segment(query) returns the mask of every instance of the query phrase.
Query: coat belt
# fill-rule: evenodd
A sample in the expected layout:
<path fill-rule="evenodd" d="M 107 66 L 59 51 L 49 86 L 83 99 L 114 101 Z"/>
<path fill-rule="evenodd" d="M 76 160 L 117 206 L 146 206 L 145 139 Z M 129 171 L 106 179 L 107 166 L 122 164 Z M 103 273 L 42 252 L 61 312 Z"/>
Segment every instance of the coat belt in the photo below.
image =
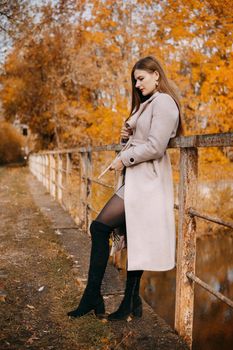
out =
<path fill-rule="evenodd" d="M 127 142 L 121 150 L 114 159 L 109 166 L 104 169 L 104 170 L 98 178 L 100 178 L 109 168 L 114 161 L 120 156 L 121 152 L 127 149 L 131 146 L 135 146 L 136 145 L 145 143 L 145 140 L 133 138 L 134 137 L 130 136 L 128 141 Z"/>
<path fill-rule="evenodd" d="M 134 145 L 143 144 L 147 141 L 145 140 L 140 139 L 132 138 L 131 142 L 129 143 L 134 146 Z"/>

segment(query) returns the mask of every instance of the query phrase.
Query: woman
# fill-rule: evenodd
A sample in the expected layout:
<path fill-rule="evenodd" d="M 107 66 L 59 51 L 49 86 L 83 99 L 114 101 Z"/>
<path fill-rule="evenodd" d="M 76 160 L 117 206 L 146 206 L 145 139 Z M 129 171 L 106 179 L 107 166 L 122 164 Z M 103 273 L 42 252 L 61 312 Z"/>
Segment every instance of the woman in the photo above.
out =
<path fill-rule="evenodd" d="M 175 264 L 175 229 L 172 175 L 170 160 L 166 150 L 170 138 L 180 134 L 182 130 L 179 101 L 175 93 L 169 84 L 163 69 L 158 61 L 151 55 L 138 61 L 134 66 L 131 73 L 132 85 L 132 106 L 130 115 L 121 131 L 122 138 L 128 141 L 111 165 L 111 170 L 124 171 L 123 181 L 119 188 L 106 204 L 97 217 L 90 225 L 92 244 L 88 280 L 87 285 L 78 308 L 68 313 L 69 316 L 80 317 L 94 310 L 96 315 L 104 314 L 105 310 L 103 298 L 100 290 L 109 255 L 109 236 L 113 230 L 125 226 L 127 235 L 127 279 L 124 297 L 117 311 L 108 316 L 108 320 L 118 320 L 125 319 L 130 315 L 141 317 L 142 313 L 142 303 L 139 294 L 140 281 L 143 270 L 164 271 L 174 268 Z"/>

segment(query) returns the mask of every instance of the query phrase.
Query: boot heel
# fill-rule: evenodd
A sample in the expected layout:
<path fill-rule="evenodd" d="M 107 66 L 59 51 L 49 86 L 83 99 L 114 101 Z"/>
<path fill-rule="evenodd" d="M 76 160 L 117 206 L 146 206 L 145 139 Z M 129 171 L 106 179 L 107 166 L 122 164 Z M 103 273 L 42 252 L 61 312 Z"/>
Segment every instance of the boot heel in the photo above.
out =
<path fill-rule="evenodd" d="M 142 317 L 142 305 L 137 306 L 139 307 L 134 308 L 134 310 L 132 312 L 133 316 L 138 318 Z"/>
<path fill-rule="evenodd" d="M 105 306 L 103 301 L 101 302 L 97 305 L 96 306 L 94 310 L 94 312 L 96 316 L 100 316 L 105 314 Z"/>

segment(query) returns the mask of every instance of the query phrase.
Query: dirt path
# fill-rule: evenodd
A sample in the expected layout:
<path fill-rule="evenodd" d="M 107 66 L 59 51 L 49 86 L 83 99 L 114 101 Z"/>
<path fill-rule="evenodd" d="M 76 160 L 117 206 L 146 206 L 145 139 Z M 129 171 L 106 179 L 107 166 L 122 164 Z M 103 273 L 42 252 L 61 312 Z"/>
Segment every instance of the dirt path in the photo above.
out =
<path fill-rule="evenodd" d="M 92 350 L 154 349 L 187 349 L 172 329 L 168 326 L 158 317 L 150 312 L 146 305 L 143 319 L 124 322 L 109 323 L 104 320 L 99 320 L 90 315 L 77 320 L 71 320 L 66 316 L 66 312 L 76 305 L 84 287 L 89 253 L 89 244 L 86 236 L 76 230 L 71 231 L 67 234 L 54 230 L 55 218 L 61 219 L 63 225 L 68 215 L 59 206 L 52 201 L 30 173 L 27 168 L 0 168 L 0 210 L 1 214 L 0 245 L 1 252 L 0 263 L 0 325 L 1 329 L 0 342 L 0 350 L 50 349 L 63 350 Z M 119 302 L 119 296 L 106 297 L 106 303 L 109 310 L 114 309 Z M 75 246 L 78 255 L 73 257 L 72 250 Z M 53 215 L 54 220 L 46 215 L 46 211 Z M 76 241 L 74 245 L 72 239 Z"/>

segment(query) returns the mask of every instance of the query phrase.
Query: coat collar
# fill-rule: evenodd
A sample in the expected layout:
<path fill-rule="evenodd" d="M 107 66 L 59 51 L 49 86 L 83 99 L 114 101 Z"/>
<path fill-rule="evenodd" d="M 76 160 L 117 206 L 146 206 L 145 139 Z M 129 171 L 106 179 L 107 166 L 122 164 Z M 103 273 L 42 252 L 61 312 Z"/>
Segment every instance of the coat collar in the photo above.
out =
<path fill-rule="evenodd" d="M 136 124 L 138 118 L 142 113 L 145 109 L 147 105 L 148 104 L 156 97 L 161 93 L 157 91 L 151 96 L 151 97 L 142 103 L 141 103 L 139 108 L 138 111 L 131 116 L 130 117 L 127 121 L 126 124 L 127 125 L 131 128 L 133 128 L 137 125 Z"/>
<path fill-rule="evenodd" d="M 140 105 L 145 105 L 150 102 L 157 96 L 161 93 L 158 91 L 157 91 L 152 95 L 151 96 L 151 97 L 139 105 L 142 106 Z"/>

